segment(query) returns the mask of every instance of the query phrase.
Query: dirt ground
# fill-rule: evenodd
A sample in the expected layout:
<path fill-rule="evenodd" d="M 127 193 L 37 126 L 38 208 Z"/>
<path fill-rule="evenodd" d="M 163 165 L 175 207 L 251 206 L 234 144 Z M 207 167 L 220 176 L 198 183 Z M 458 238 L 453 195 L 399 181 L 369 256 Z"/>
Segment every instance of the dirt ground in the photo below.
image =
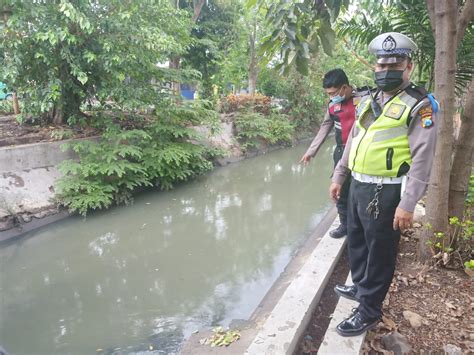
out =
<path fill-rule="evenodd" d="M 49 125 L 44 126 L 28 123 L 30 124 L 20 124 L 16 119 L 14 114 L 2 114 L 0 111 L 0 147 L 41 142 L 45 142 L 56 141 L 71 138 L 80 138 L 93 136 L 97 134 L 97 131 L 91 128 L 72 128 L 66 125 L 54 127 Z"/>
<path fill-rule="evenodd" d="M 427 353 L 474 354 L 474 279 L 465 274 L 463 270 L 451 270 L 437 266 L 423 265 L 416 261 L 416 250 L 418 241 L 417 230 L 401 238 L 396 272 L 383 306 L 384 318 L 375 329 L 367 334 L 361 353 L 366 354 L 394 354 L 395 352 L 386 350 L 387 346 L 383 343 L 382 338 L 389 333 L 397 332 L 405 338 L 404 344 L 410 345 L 412 354 Z M 323 295 L 321 307 L 316 310 L 301 342 L 297 354 L 316 354 L 337 299 L 332 290 L 334 281 L 330 281 L 331 283 Z"/>

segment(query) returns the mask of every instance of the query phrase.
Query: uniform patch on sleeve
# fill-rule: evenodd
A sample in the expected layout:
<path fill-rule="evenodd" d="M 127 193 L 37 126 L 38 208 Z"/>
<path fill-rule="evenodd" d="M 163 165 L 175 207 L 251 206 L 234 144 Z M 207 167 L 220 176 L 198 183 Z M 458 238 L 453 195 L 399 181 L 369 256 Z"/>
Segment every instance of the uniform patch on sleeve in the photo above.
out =
<path fill-rule="evenodd" d="M 429 128 L 433 126 L 434 125 L 433 118 L 433 110 L 431 106 L 427 106 L 419 110 L 419 114 L 421 118 L 421 124 L 423 128 Z"/>
<path fill-rule="evenodd" d="M 405 110 L 406 107 L 402 105 L 392 103 L 389 107 L 385 115 L 390 118 L 396 119 L 399 120 Z"/>

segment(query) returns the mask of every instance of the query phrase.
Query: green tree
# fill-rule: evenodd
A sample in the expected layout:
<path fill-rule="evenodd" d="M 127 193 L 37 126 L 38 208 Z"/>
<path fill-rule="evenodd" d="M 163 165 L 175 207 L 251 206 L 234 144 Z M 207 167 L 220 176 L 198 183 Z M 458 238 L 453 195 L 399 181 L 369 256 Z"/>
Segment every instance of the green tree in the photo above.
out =
<path fill-rule="evenodd" d="M 426 230 L 422 241 L 419 245 L 419 253 L 422 259 L 430 257 L 431 253 L 425 242 L 431 238 L 433 230 L 440 232 L 449 238 L 448 218 L 454 216 L 462 219 L 464 211 L 469 178 L 471 173 L 474 144 L 472 137 L 474 133 L 474 106 L 470 98 L 474 90 L 474 30 L 470 24 L 474 15 L 474 1 L 449 2 L 429 0 L 425 3 L 414 0 L 394 0 L 377 3 L 366 1 L 362 2 L 363 8 L 356 15 L 349 19 L 344 19 L 339 23 L 340 35 L 348 35 L 357 48 L 366 47 L 370 40 L 381 32 L 394 31 L 404 33 L 414 39 L 420 47 L 415 58 L 418 73 L 415 77 L 429 89 L 434 87 L 435 95 L 440 102 L 441 109 L 436 118 L 438 130 L 438 141 L 427 202 L 427 218 L 433 229 Z M 458 136 L 453 135 L 453 118 L 457 109 L 461 114 L 461 125 Z M 450 245 L 452 241 L 447 241 L 445 245 Z M 455 98 L 460 104 L 455 104 Z"/>
<path fill-rule="evenodd" d="M 110 100 L 121 107 L 134 108 L 152 104 L 163 88 L 159 85 L 172 78 L 170 72 L 158 67 L 157 63 L 165 61 L 171 53 L 182 53 L 189 42 L 191 21 L 187 13 L 173 8 L 167 0 L 142 1 L 100 0 L 92 2 L 87 0 L 67 1 L 35 1 L 5 0 L 2 10 L 10 13 L 5 30 L 0 33 L 0 40 L 5 58 L 0 74 L 8 84 L 21 94 L 25 109 L 24 114 L 43 118 L 58 124 L 81 114 L 81 104 L 87 101 L 97 100 L 101 105 Z"/>
<path fill-rule="evenodd" d="M 241 43 L 241 32 L 243 29 L 239 20 L 242 13 L 242 6 L 237 2 L 228 3 L 220 1 L 210 1 L 202 9 L 194 27 L 191 33 L 192 41 L 188 49 L 182 56 L 182 67 L 198 70 L 201 74 L 202 96 L 206 98 L 212 96 L 213 89 L 213 85 L 221 85 L 219 72 L 223 69 L 222 62 L 228 55 L 236 43 Z M 227 64 L 232 64 L 232 61 L 226 61 Z"/>
<path fill-rule="evenodd" d="M 348 6 L 350 0 L 309 0 L 295 1 L 279 0 L 275 1 L 263 0 L 248 0 L 248 6 L 257 5 L 268 9 L 266 17 L 272 30 L 270 34 L 263 39 L 260 47 L 260 51 L 268 61 L 273 60 L 278 54 L 279 60 L 277 67 L 287 74 L 291 65 L 295 65 L 297 70 L 305 76 L 308 72 L 310 54 L 316 53 L 321 45 L 326 54 L 330 55 L 334 47 L 336 37 L 332 25 L 338 17 L 341 9 Z"/>
<path fill-rule="evenodd" d="M 474 106 L 471 99 L 458 100 L 464 104 L 459 110 L 463 112 L 458 138 L 454 140 L 453 119 L 456 109 L 455 101 L 456 95 L 460 97 L 465 90 L 468 96 L 474 91 L 473 74 L 474 69 L 473 64 L 474 42 L 472 22 L 474 14 L 474 0 L 447 1 L 443 0 L 428 0 L 424 3 L 414 0 L 386 0 L 378 2 L 367 0 L 361 0 L 351 3 L 358 8 L 353 19 L 341 23 L 341 34 L 351 34 L 352 39 L 366 46 L 370 40 L 380 33 L 388 31 L 399 31 L 412 37 L 420 44 L 418 75 L 419 80 L 427 82 L 429 88 L 434 82 L 435 94 L 440 102 L 440 109 L 436 116 L 438 131 L 438 138 L 427 202 L 427 218 L 435 232 L 441 232 L 449 238 L 449 216 L 462 216 L 472 162 L 474 147 L 472 136 L 474 129 Z M 262 46 L 262 50 L 267 53 L 281 52 L 282 61 L 279 66 L 285 70 L 294 63 L 301 73 L 307 73 L 309 44 L 320 41 L 326 53 L 332 38 L 331 31 L 325 31 L 331 19 L 337 18 L 340 1 L 307 0 L 295 3 L 282 0 L 272 4 L 268 12 L 270 20 L 275 26 L 275 31 Z M 431 255 L 425 242 L 432 233 L 432 229 L 424 233 L 424 238 L 419 245 L 421 258 L 426 259 Z M 327 36 L 319 35 L 322 30 Z M 315 15 L 312 22 L 307 20 Z M 310 9 L 317 10 L 310 14 Z"/>

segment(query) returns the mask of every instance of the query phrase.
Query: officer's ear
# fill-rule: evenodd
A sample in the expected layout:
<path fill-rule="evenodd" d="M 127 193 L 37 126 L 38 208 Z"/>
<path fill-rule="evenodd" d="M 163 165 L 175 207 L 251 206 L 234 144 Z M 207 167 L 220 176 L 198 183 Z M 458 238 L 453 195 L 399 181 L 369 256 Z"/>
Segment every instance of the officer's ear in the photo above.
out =
<path fill-rule="evenodd" d="M 408 73 L 408 76 L 409 78 L 414 71 L 415 67 L 415 65 L 409 57 L 407 60 L 407 64 L 406 69 Z"/>

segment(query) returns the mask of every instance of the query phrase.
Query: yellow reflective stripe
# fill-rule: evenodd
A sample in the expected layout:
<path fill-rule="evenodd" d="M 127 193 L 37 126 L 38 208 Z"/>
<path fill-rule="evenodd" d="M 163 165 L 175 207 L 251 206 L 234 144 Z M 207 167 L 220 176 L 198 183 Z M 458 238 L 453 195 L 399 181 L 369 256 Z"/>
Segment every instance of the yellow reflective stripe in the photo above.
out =
<path fill-rule="evenodd" d="M 403 126 L 399 126 L 397 127 L 389 128 L 384 130 L 375 132 L 374 135 L 372 142 L 377 142 L 398 138 L 398 137 L 406 135 L 408 130 L 407 127 Z"/>

